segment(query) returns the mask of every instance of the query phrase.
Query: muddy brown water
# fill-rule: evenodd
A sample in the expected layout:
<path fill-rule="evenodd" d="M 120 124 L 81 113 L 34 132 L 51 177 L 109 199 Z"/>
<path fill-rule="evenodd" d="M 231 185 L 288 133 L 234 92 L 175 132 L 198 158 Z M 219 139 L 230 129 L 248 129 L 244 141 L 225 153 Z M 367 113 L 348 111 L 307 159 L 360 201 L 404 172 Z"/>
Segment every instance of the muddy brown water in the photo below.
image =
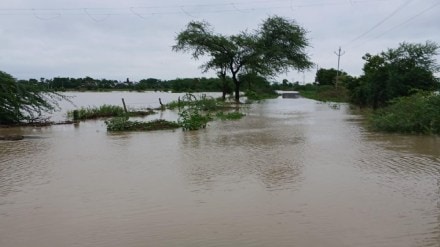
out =
<path fill-rule="evenodd" d="M 246 117 L 238 121 L 221 121 L 210 123 L 206 129 L 192 132 L 165 131 L 107 134 L 103 120 L 83 122 L 78 126 L 66 125 L 38 128 L 0 129 L 2 133 L 21 134 L 29 138 L 19 141 L 0 141 L 0 246 L 5 247 L 68 247 L 219 246 L 369 246 L 440 246 L 440 137 L 394 135 L 368 132 L 363 126 L 362 117 L 354 113 L 345 105 L 329 105 L 306 99 L 278 99 L 253 105 L 246 110 Z M 171 112 L 161 116 L 175 118 Z"/>

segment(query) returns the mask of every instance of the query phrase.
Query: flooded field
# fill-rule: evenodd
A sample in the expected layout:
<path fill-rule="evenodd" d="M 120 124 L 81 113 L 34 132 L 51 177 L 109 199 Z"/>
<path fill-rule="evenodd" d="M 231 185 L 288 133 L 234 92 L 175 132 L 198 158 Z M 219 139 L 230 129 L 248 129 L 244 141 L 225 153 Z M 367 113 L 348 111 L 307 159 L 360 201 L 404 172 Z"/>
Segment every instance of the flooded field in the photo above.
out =
<path fill-rule="evenodd" d="M 102 120 L 82 122 L 77 126 L 64 125 L 41 128 L 0 129 L 0 133 L 14 133 L 26 136 L 22 141 L 0 141 L 0 247 L 66 247 L 223 246 L 306 246 L 310 247 L 373 246 L 413 247 L 440 245 L 440 137 L 394 135 L 368 132 L 362 124 L 361 116 L 355 114 L 345 105 L 329 105 L 306 99 L 278 99 L 251 105 L 245 112 L 246 116 L 242 120 L 211 122 L 206 129 L 191 132 L 165 131 L 108 134 Z M 78 93 L 73 100 L 78 105 L 120 104 L 121 93 Z M 124 98 L 128 103 L 156 107 L 160 96 L 166 102 L 178 96 L 164 93 L 125 93 Z M 168 112 L 150 117 L 176 118 L 175 114 Z"/>

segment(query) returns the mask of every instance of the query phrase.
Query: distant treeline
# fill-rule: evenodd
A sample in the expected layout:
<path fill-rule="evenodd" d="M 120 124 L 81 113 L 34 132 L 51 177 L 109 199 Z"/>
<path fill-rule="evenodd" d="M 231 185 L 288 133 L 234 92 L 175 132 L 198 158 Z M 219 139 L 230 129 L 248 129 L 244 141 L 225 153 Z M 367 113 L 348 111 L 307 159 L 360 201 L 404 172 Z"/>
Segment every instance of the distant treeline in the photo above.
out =
<path fill-rule="evenodd" d="M 51 79 L 42 78 L 39 80 L 35 79 L 23 80 L 19 80 L 19 83 L 25 83 L 38 84 L 56 91 L 100 91 L 122 90 L 145 91 L 161 91 L 184 92 L 222 92 L 226 88 L 227 93 L 232 93 L 233 83 L 230 78 L 226 78 L 226 84 L 219 78 L 180 78 L 169 80 L 162 80 L 154 78 L 143 79 L 137 82 L 130 81 L 128 78 L 124 81 L 101 79 L 95 79 L 90 77 L 80 78 L 56 77 Z M 257 76 L 251 77 L 244 77 L 243 75 L 242 80 L 243 90 L 263 91 L 278 90 L 292 90 L 295 85 L 284 80 L 282 84 L 274 82 L 271 83 L 265 79 Z"/>
<path fill-rule="evenodd" d="M 128 90 L 143 91 L 147 90 L 162 91 L 184 92 L 199 91 L 210 92 L 221 91 L 223 86 L 222 81 L 218 78 L 179 78 L 171 80 L 162 80 L 154 78 L 143 79 L 138 82 L 134 82 L 127 79 L 126 81 L 122 81 L 103 79 L 95 79 L 90 77 L 80 78 L 58 77 L 51 79 L 46 79 L 42 78 L 39 80 L 35 79 L 25 80 L 20 80 L 19 82 L 24 83 L 28 82 L 38 84 L 57 91 L 71 90 L 82 91 L 97 91 L 104 90 L 102 91 L 113 90 Z"/>

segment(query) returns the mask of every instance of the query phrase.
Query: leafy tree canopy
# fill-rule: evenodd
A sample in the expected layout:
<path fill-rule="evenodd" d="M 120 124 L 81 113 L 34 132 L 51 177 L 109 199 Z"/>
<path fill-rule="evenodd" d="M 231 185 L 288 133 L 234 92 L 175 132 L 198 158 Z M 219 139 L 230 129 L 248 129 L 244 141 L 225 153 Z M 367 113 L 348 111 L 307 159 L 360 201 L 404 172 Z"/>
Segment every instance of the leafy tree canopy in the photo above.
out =
<path fill-rule="evenodd" d="M 332 68 L 328 69 L 320 68 L 317 72 L 315 77 L 315 81 L 320 85 L 335 85 L 336 81 L 336 78 L 338 74 L 338 72 L 336 69 Z M 347 73 L 343 71 L 339 71 L 339 76 L 342 77 L 347 76 Z"/>
<path fill-rule="evenodd" d="M 348 85 L 351 95 L 352 102 L 362 106 L 369 106 L 375 108 L 386 106 L 389 101 L 397 97 L 407 96 L 413 93 L 417 90 L 424 90 L 429 91 L 438 90 L 439 86 L 439 79 L 433 75 L 440 69 L 434 57 L 438 54 L 439 45 L 433 42 L 428 41 L 422 44 L 401 43 L 397 49 L 389 49 L 376 55 L 367 54 L 362 58 L 366 61 L 363 68 L 364 74 L 357 80 L 352 80 Z"/>
<path fill-rule="evenodd" d="M 26 121 L 31 122 L 41 120 L 42 114 L 45 112 L 49 112 L 55 110 L 58 106 L 57 102 L 60 100 L 67 99 L 66 97 L 43 87 L 41 83 L 34 82 L 33 80 L 27 81 L 18 81 L 8 74 L 4 72 L 0 71 L 0 124 L 14 124 Z"/>
<path fill-rule="evenodd" d="M 207 62 L 201 65 L 201 69 L 205 72 L 209 70 L 217 70 L 219 75 L 223 75 L 230 74 L 235 86 L 235 98 L 238 103 L 239 99 L 239 94 L 241 82 L 239 78 L 239 74 L 245 74 L 252 73 L 261 76 L 273 76 L 279 73 L 286 72 L 290 69 L 304 70 L 309 68 L 313 65 L 310 61 L 308 56 L 305 50 L 309 45 L 306 35 L 307 32 L 294 21 L 285 19 L 281 17 L 275 16 L 265 20 L 258 30 L 252 32 L 244 31 L 236 35 L 227 36 L 220 34 L 215 34 L 209 23 L 193 21 L 188 24 L 185 30 L 179 33 L 176 39 L 177 43 L 173 48 L 174 51 L 190 52 L 194 59 L 199 59 L 202 55 L 209 58 Z"/>

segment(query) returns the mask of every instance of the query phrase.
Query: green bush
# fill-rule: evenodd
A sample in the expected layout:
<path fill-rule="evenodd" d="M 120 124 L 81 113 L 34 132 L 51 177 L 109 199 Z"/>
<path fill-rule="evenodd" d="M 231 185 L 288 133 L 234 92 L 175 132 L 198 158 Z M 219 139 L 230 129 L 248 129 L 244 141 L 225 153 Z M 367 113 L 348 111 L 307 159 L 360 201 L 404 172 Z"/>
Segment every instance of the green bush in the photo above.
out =
<path fill-rule="evenodd" d="M 178 122 L 183 129 L 184 131 L 189 130 L 197 130 L 203 128 L 205 128 L 208 122 L 212 120 L 212 119 L 209 114 L 209 113 L 205 115 L 200 113 L 199 110 L 192 108 L 188 108 L 190 109 L 185 109 L 180 112 L 179 114 L 179 118 Z"/>
<path fill-rule="evenodd" d="M 440 134 L 440 95 L 434 93 L 420 92 L 409 96 L 397 98 L 392 101 L 390 105 L 373 113 L 370 119 L 370 123 L 373 129 L 381 131 L 394 132 L 409 133 Z"/>
<path fill-rule="evenodd" d="M 245 93 L 245 97 L 246 96 L 248 100 L 253 101 L 257 101 L 266 99 L 270 99 L 277 98 L 279 95 L 274 92 L 259 92 L 251 90 L 247 90 Z"/>

